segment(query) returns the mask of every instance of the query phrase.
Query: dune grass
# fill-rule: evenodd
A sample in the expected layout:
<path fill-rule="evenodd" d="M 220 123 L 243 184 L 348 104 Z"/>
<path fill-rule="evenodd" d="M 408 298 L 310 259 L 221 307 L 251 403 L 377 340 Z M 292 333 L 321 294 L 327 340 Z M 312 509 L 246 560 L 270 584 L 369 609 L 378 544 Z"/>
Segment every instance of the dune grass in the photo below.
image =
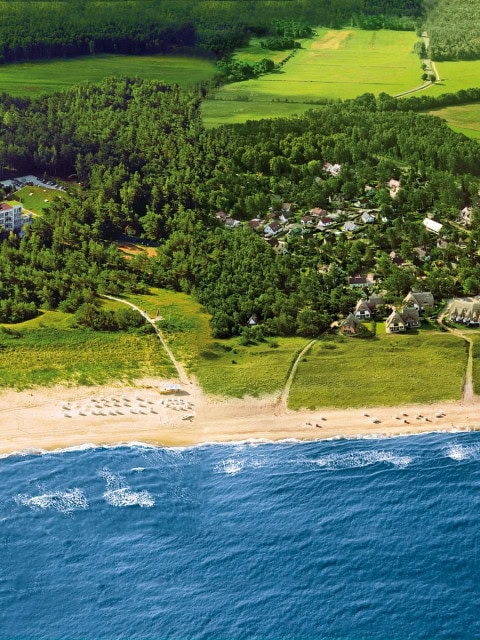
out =
<path fill-rule="evenodd" d="M 277 108 L 277 104 L 271 101 L 286 100 L 296 104 L 296 113 L 312 108 L 312 102 L 319 100 L 352 98 L 367 92 L 377 94 L 384 92 L 393 95 L 420 85 L 422 72 L 419 59 L 413 52 L 413 47 L 417 39 L 414 33 L 384 30 L 380 31 L 370 31 L 354 29 L 333 30 L 319 29 L 315 38 L 302 41 L 302 47 L 280 70 L 253 80 L 226 85 L 215 93 L 215 100 L 206 100 L 202 111 L 206 125 L 211 126 L 269 116 L 270 110 Z M 221 99 L 225 99 L 223 112 L 216 102 Z M 242 111 L 238 111 L 238 102 L 242 102 Z M 254 41 L 253 48 L 258 47 Z"/>
<path fill-rule="evenodd" d="M 473 347 L 473 368 L 472 377 L 474 393 L 480 396 L 480 334 L 472 331 L 467 334 L 472 339 Z"/>
<path fill-rule="evenodd" d="M 304 338 L 282 338 L 268 339 L 255 345 L 242 346 L 238 338 L 224 340 L 214 339 L 211 334 L 209 322 L 210 317 L 191 296 L 166 290 L 152 289 L 151 295 L 131 295 L 127 298 L 154 317 L 159 310 L 163 319 L 158 323 L 175 354 L 198 380 L 203 389 L 209 394 L 229 397 L 260 396 L 281 391 L 286 381 L 290 367 L 297 354 L 307 342 Z"/>
<path fill-rule="evenodd" d="M 15 325 L 0 325 L 0 387 L 20 390 L 37 386 L 50 386 L 60 383 L 70 385 L 89 385 L 110 383 L 115 381 L 132 382 L 136 379 L 153 376 L 173 377 L 175 372 L 157 337 L 153 334 L 143 335 L 141 331 L 107 333 L 72 327 L 73 315 L 59 312 L 47 311 L 35 319 Z M 108 304 L 108 308 L 116 306 Z"/>
<path fill-rule="evenodd" d="M 392 406 L 404 403 L 428 403 L 443 400 L 461 399 L 467 356 L 465 342 L 447 333 L 421 332 L 402 335 L 385 335 L 378 332 L 376 338 L 371 340 L 339 337 L 318 342 L 299 365 L 290 393 L 289 404 L 291 409 L 308 408 L 312 409 L 321 407 L 340 408 L 371 406 Z"/>
<path fill-rule="evenodd" d="M 57 92 L 83 81 L 97 82 L 106 77 L 115 75 L 153 79 L 168 83 L 176 83 L 183 87 L 189 87 L 198 82 L 211 79 L 215 72 L 215 65 L 210 61 L 200 58 L 177 56 L 132 56 L 103 54 L 69 59 L 14 63 L 0 66 L 0 86 L 1 90 L 15 96 L 35 96 Z"/>

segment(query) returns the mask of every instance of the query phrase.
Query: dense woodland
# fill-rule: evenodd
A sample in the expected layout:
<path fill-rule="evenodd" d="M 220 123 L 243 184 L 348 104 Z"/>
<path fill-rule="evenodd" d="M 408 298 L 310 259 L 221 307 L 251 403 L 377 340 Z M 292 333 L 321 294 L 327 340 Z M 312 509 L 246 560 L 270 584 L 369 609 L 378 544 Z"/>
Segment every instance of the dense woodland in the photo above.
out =
<path fill-rule="evenodd" d="M 480 5 L 478 0 L 457 0 L 453 2 L 449 0 L 426 0 L 427 18 L 426 26 L 430 39 L 429 56 L 435 60 L 471 60 L 480 58 Z"/>
<path fill-rule="evenodd" d="M 4 1 L 0 5 L 0 62 L 53 57 L 73 56 L 105 52 L 131 54 L 162 52 L 194 52 L 198 54 L 223 56 L 245 42 L 252 33 L 264 35 L 272 32 L 272 21 L 277 20 L 293 20 L 315 25 L 338 27 L 351 22 L 367 28 L 414 28 L 413 19 L 421 15 L 421 0 L 302 0 L 60 0 L 50 1 L 24 0 Z"/>
<path fill-rule="evenodd" d="M 82 304 L 94 302 L 96 292 L 142 291 L 150 284 L 193 293 L 211 314 L 215 336 L 228 336 L 242 331 L 251 314 L 257 314 L 268 333 L 311 335 L 326 327 L 336 315 L 348 312 L 359 293 L 348 287 L 348 276 L 363 270 L 373 270 L 392 301 L 407 292 L 417 278 L 417 272 L 397 266 L 388 256 L 393 249 L 415 264 L 418 245 L 430 252 L 430 262 L 419 267 L 417 286 L 433 289 L 437 297 L 480 290 L 479 231 L 474 227 L 459 249 L 460 233 L 453 224 L 443 247 L 420 223 L 428 213 L 443 222 L 456 219 L 462 206 L 477 206 L 480 171 L 480 145 L 451 131 L 441 120 L 392 107 L 403 103 L 386 96 L 366 96 L 309 112 L 303 117 L 254 122 L 204 131 L 199 110 L 202 95 L 150 81 L 109 79 L 98 85 L 81 84 L 63 93 L 31 100 L 0 97 L 0 162 L 4 172 L 39 172 L 62 176 L 73 174 L 84 183 L 84 194 L 69 201 L 57 200 L 41 218 L 36 218 L 23 239 L 7 236 L 0 246 L 0 322 L 30 317 L 38 306 L 75 312 Z M 248 226 L 228 230 L 216 220 L 215 213 L 221 208 L 240 220 L 248 220 L 288 201 L 299 213 L 315 206 L 332 209 L 332 201 L 364 199 L 366 185 L 374 186 L 369 206 L 378 208 L 382 218 L 359 236 L 305 233 L 288 239 L 288 253 L 280 254 Z M 158 257 L 137 256 L 127 261 L 113 241 L 129 235 L 158 244 Z M 402 188 L 393 202 L 385 185 L 390 178 L 401 178 Z M 333 177 L 321 170 L 325 161 L 342 163 L 341 175 Z"/>

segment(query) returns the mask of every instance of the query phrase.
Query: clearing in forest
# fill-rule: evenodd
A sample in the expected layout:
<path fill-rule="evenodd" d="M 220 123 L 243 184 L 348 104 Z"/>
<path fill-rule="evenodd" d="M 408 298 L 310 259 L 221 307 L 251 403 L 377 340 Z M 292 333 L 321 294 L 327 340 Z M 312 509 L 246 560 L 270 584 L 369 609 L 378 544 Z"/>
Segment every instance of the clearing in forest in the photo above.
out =
<path fill-rule="evenodd" d="M 121 76 L 138 77 L 170 83 L 176 83 L 183 87 L 189 87 L 198 82 L 209 80 L 215 75 L 215 65 L 210 61 L 194 57 L 166 56 L 157 55 L 151 56 L 134 56 L 103 54 L 62 60 L 53 60 L 6 64 L 0 66 L 0 90 L 14 96 L 35 96 L 57 92 L 83 81 L 98 82 L 109 76 Z"/>
<path fill-rule="evenodd" d="M 461 133 L 471 138 L 480 139 L 480 104 L 470 104 L 468 105 L 447 107 L 442 109 L 431 111 L 431 115 L 437 116 L 445 120 L 454 131 Z"/>
<path fill-rule="evenodd" d="M 210 127 L 264 117 L 273 117 L 279 115 L 278 104 L 288 104 L 287 114 L 302 112 L 330 99 L 348 99 L 369 92 L 377 95 L 382 92 L 393 95 L 420 85 L 422 72 L 419 57 L 412 51 L 417 38 L 414 33 L 387 30 L 373 31 L 355 29 L 343 30 L 318 29 L 315 38 L 302 40 L 302 47 L 279 70 L 252 80 L 226 85 L 215 93 L 212 100 L 207 100 L 203 106 L 204 122 Z M 269 57 L 269 52 L 265 50 L 265 57 Z"/>

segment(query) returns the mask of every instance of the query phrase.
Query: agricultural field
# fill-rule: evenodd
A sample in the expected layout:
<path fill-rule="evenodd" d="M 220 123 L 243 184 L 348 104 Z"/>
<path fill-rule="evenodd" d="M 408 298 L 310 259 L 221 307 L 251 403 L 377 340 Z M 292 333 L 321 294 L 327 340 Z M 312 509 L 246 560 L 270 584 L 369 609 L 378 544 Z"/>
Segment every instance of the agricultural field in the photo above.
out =
<path fill-rule="evenodd" d="M 158 310 L 163 319 L 158 323 L 172 350 L 198 380 L 205 392 L 214 395 L 233 397 L 251 396 L 256 397 L 281 391 L 287 379 L 289 370 L 296 356 L 308 341 L 302 338 L 277 338 L 246 346 L 241 345 L 239 337 L 221 341 L 212 338 L 209 323 L 209 315 L 203 312 L 201 306 L 190 296 L 165 290 L 153 289 L 150 295 L 131 295 L 127 298 L 152 316 L 156 316 Z"/>
<path fill-rule="evenodd" d="M 9 64 L 0 66 L 0 90 L 14 96 L 34 96 L 57 92 L 83 81 L 97 82 L 109 76 L 135 76 L 162 81 L 166 83 L 176 83 L 183 87 L 191 86 L 198 82 L 211 79 L 215 72 L 215 65 L 210 61 L 192 57 L 168 56 L 130 56 L 106 54 L 71 59 L 42 61 Z"/>
<path fill-rule="evenodd" d="M 318 341 L 300 363 L 290 392 L 289 405 L 291 409 L 308 408 L 352 408 L 366 406 L 392 406 L 405 403 L 428 403 L 443 400 L 456 400 L 461 398 L 466 367 L 467 353 L 464 341 L 449 334 L 431 331 L 396 335 L 385 335 L 378 331 L 376 339 L 368 340 L 340 337 Z"/>
<path fill-rule="evenodd" d="M 203 106 L 203 117 L 207 128 L 230 122 L 243 122 L 249 119 L 277 114 L 278 101 L 289 101 L 289 105 L 296 108 L 290 113 L 298 113 L 314 107 L 315 101 L 352 98 L 367 92 L 377 94 L 384 92 L 394 95 L 422 84 L 420 61 L 412 50 L 417 39 L 415 33 L 385 30 L 371 31 L 353 29 L 335 30 L 318 29 L 315 38 L 302 41 L 302 48 L 279 70 L 256 79 L 225 85 L 217 91 L 213 100 L 207 100 Z M 222 112 L 218 100 L 224 100 Z M 254 41 L 253 48 L 259 48 Z"/>
<path fill-rule="evenodd" d="M 480 60 L 475 60 L 471 61 L 451 61 L 435 62 L 441 81 L 435 84 L 427 90 L 428 95 L 438 96 L 444 93 L 455 93 L 461 90 L 476 87 L 480 87 Z"/>
<path fill-rule="evenodd" d="M 59 312 L 47 311 L 35 319 L 15 325 L 0 325 L 0 388 L 13 388 L 20 390 L 37 386 L 49 386 L 60 383 L 74 385 L 80 384 L 89 385 L 110 383 L 115 381 L 130 382 L 143 377 L 173 377 L 175 372 L 157 337 L 153 333 L 143 334 L 139 331 L 125 332 L 97 332 L 87 329 L 72 327 L 73 315 Z M 115 303 L 106 303 L 107 308 L 114 308 Z"/>
<path fill-rule="evenodd" d="M 469 105 L 447 107 L 439 110 L 431 111 L 430 114 L 444 119 L 453 130 L 463 134 L 471 138 L 480 139 L 480 104 L 467 104 Z"/>

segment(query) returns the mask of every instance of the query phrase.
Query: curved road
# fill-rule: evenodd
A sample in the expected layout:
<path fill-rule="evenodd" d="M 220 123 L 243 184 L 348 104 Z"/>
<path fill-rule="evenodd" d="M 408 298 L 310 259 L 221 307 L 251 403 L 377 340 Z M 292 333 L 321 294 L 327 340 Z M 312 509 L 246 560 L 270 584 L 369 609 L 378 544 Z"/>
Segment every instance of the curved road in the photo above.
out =
<path fill-rule="evenodd" d="M 171 361 L 177 371 L 180 382 L 184 384 L 189 384 L 190 382 L 189 378 L 184 368 L 181 364 L 175 357 L 168 345 L 161 331 L 157 325 L 154 319 L 150 318 L 147 313 L 132 303 L 123 299 L 109 295 L 103 294 L 101 297 L 116 301 L 125 304 L 129 306 L 139 313 L 151 324 Z"/>

